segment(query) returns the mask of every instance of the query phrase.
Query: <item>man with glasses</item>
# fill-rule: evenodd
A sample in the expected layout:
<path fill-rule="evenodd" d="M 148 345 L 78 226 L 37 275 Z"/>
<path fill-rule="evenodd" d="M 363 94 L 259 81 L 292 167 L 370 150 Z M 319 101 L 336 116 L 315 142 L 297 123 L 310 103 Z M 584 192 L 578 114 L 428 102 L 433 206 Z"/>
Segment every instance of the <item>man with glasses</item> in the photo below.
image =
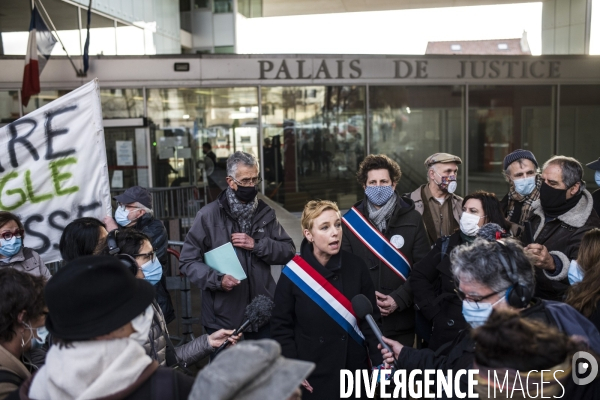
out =
<path fill-rule="evenodd" d="M 202 314 L 201 321 L 208 335 L 222 328 L 230 329 L 239 327 L 245 318 L 244 312 L 247 305 L 258 295 L 265 295 L 273 299 L 275 282 L 271 274 L 271 265 L 284 265 L 295 255 L 295 248 L 292 240 L 277 220 L 274 210 L 261 200 L 257 199 L 257 186 L 261 182 L 257 160 L 253 155 L 238 150 L 227 159 L 227 189 L 222 192 L 215 201 L 200 209 L 187 236 L 180 256 L 181 270 L 190 280 L 202 290 Z M 204 254 L 227 243 L 231 243 L 248 278 L 241 281 L 227 274 L 222 274 L 211 268 L 205 263 Z M 269 329 L 267 324 L 259 330 L 247 333 L 245 337 L 253 339 L 269 337 Z"/>
<path fill-rule="evenodd" d="M 535 279 L 534 268 L 518 242 L 513 239 L 503 239 L 499 241 L 489 241 L 479 238 L 471 245 L 460 246 L 451 253 L 452 270 L 457 286 L 456 292 L 463 304 L 463 314 L 471 328 L 476 328 L 486 323 L 493 310 L 512 309 L 518 311 L 525 318 L 539 320 L 547 325 L 555 327 L 570 336 L 579 336 L 588 343 L 594 351 L 600 350 L 600 334 L 592 323 L 567 304 L 543 300 L 532 296 L 535 290 Z M 435 352 L 429 349 L 418 350 L 386 338 L 383 339 L 391 347 L 394 355 L 382 349 L 384 361 L 390 364 L 395 363 L 399 369 L 436 369 L 457 371 L 472 368 L 475 346 L 469 328 L 461 331 L 455 339 L 447 345 L 450 350 L 447 356 L 439 355 L 444 349 L 440 348 Z M 506 346 L 518 346 L 518 343 L 507 343 Z"/>

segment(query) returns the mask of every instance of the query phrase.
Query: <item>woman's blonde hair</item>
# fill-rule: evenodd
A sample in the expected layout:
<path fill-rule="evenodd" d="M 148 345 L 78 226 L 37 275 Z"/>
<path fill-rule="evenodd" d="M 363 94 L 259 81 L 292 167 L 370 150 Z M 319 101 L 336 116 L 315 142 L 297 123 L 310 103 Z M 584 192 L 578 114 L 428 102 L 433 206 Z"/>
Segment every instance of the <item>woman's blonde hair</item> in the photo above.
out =
<path fill-rule="evenodd" d="M 311 200 L 306 204 L 302 214 L 301 221 L 301 226 L 303 231 L 312 229 L 314 220 L 320 216 L 324 211 L 329 210 L 334 210 L 339 216 L 340 212 L 336 203 L 332 201 L 326 200 Z"/>

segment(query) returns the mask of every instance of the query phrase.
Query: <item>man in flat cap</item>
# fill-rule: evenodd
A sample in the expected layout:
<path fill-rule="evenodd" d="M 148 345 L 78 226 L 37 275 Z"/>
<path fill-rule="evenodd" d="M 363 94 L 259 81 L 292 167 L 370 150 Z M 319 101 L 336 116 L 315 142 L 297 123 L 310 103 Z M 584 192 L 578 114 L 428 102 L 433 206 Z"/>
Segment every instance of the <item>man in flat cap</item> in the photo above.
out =
<path fill-rule="evenodd" d="M 597 160 L 586 164 L 587 167 L 595 171 L 595 175 L 594 177 L 596 185 L 600 187 L 600 158 Z M 594 209 L 599 216 L 600 214 L 600 189 L 596 189 L 592 194 L 594 205 Z"/>
<path fill-rule="evenodd" d="M 428 183 L 422 185 L 409 195 L 415 204 L 415 210 L 421 213 L 431 243 L 435 243 L 440 237 L 451 235 L 459 226 L 460 217 L 462 213 L 462 198 L 454 194 L 457 184 L 458 165 L 462 163 L 459 157 L 446 153 L 436 153 L 427 158 L 424 163 L 427 171 Z"/>

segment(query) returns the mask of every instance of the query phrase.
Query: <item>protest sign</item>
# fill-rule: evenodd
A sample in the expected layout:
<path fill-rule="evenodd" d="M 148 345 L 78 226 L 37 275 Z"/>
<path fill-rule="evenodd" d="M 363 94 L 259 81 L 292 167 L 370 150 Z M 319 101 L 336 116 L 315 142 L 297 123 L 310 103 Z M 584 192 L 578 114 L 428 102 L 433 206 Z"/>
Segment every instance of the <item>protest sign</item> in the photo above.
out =
<path fill-rule="evenodd" d="M 102 220 L 111 210 L 107 163 L 98 80 L 94 80 L 83 86 L 7 125 L 0 129 L 0 210 L 15 213 L 21 218 L 26 231 L 24 244 L 39 253 L 45 263 L 61 260 L 58 246 L 63 229 L 72 220 L 82 217 L 94 217 Z"/>

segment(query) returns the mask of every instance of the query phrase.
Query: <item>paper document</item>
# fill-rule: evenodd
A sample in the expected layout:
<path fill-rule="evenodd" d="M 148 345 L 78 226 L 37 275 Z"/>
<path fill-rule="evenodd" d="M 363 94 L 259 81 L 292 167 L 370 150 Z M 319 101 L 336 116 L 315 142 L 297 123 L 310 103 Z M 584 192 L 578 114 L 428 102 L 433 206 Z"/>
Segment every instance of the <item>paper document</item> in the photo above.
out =
<path fill-rule="evenodd" d="M 204 259 L 205 263 L 215 270 L 223 274 L 227 274 L 233 276 L 235 279 L 242 280 L 247 278 L 231 242 L 229 242 L 212 250 L 204 254 Z"/>

